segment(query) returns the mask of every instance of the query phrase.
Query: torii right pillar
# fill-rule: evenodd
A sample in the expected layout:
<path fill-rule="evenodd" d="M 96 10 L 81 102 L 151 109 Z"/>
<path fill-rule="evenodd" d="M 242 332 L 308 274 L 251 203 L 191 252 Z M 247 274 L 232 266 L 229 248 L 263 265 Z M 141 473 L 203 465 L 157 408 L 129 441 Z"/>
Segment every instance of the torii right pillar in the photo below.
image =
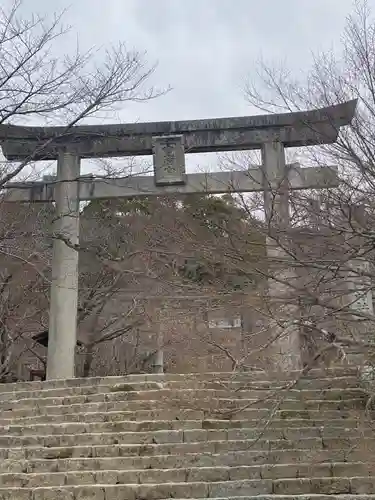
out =
<path fill-rule="evenodd" d="M 290 255 L 288 251 L 288 229 L 290 225 L 289 202 L 289 193 L 288 170 L 286 164 L 284 146 L 280 141 L 265 143 L 262 147 L 262 161 L 264 192 L 264 206 L 267 229 L 266 243 L 268 266 L 268 300 L 269 328 L 272 341 L 271 346 L 271 354 L 278 368 L 284 371 L 298 370 L 302 368 L 301 355 L 300 328 L 298 324 L 299 312 L 298 300 L 296 292 L 297 277 L 292 265 Z"/>

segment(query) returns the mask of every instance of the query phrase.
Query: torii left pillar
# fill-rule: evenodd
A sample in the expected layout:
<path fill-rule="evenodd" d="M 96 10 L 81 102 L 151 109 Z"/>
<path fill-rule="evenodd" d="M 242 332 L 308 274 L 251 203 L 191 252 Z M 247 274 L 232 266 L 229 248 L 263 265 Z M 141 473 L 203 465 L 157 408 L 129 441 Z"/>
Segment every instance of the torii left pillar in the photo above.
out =
<path fill-rule="evenodd" d="M 75 356 L 77 321 L 78 283 L 78 267 L 79 253 L 76 247 L 79 241 L 79 190 L 80 158 L 76 155 L 64 150 L 59 152 L 57 164 L 57 176 L 55 188 L 56 216 L 53 228 L 54 237 L 53 244 L 52 269 L 52 279 L 50 296 L 49 331 L 46 380 L 57 379 L 64 379 L 75 378 Z"/>

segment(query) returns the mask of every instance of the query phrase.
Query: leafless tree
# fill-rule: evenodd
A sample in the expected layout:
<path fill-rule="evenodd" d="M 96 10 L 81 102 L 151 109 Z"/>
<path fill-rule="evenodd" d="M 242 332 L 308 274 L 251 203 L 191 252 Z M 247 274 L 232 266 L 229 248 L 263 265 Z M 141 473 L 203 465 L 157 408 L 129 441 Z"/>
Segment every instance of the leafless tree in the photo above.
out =
<path fill-rule="evenodd" d="M 80 335 L 82 346 L 80 354 L 82 369 L 82 376 L 86 377 L 90 375 L 94 358 L 101 357 L 98 349 L 104 344 L 108 345 L 120 339 L 123 343 L 126 339 L 130 346 L 133 338 L 137 338 L 137 346 L 141 339 L 133 333 L 138 333 L 138 328 L 145 322 L 145 315 L 142 307 L 134 296 L 129 303 L 120 303 L 123 297 L 124 273 L 116 273 L 106 266 L 102 265 L 99 271 L 93 269 L 89 272 L 81 272 L 81 286 L 78 325 L 86 334 Z M 131 353 L 125 351 L 122 359 L 127 359 Z M 107 367 L 107 372 L 110 373 L 112 367 Z M 104 358 L 104 363 L 108 363 L 108 357 Z M 122 372 L 126 372 L 125 365 Z M 100 360 L 96 359 L 97 365 Z"/>
<path fill-rule="evenodd" d="M 15 0 L 9 9 L 1 8 L 0 13 L 0 133 L 6 131 L 6 126 L 18 124 L 48 125 L 62 125 L 62 135 L 69 132 L 71 128 L 89 118 L 111 116 L 129 101 L 146 101 L 160 95 L 160 91 L 144 85 L 156 67 L 148 64 L 145 55 L 136 51 L 127 50 L 125 43 L 121 41 L 118 45 L 107 48 L 102 51 L 93 50 L 81 52 L 78 45 L 73 53 L 60 53 L 71 29 L 63 24 L 63 14 L 56 14 L 51 20 L 35 14 L 28 18 L 22 16 L 21 0 Z M 20 174 L 31 174 L 33 160 L 47 144 L 41 144 L 35 152 L 22 162 L 12 163 L 4 162 L 2 167 L 1 186 Z"/>
<path fill-rule="evenodd" d="M 124 41 L 120 41 L 117 45 L 98 50 L 81 51 L 78 42 L 71 52 L 63 53 L 64 47 L 69 46 L 68 39 L 71 28 L 64 24 L 64 12 L 48 18 L 35 14 L 25 17 L 21 0 L 15 0 L 0 7 L 0 136 L 4 137 L 12 125 L 60 125 L 62 135 L 69 133 L 74 126 L 91 120 L 112 117 L 129 102 L 144 102 L 164 93 L 148 85 L 149 78 L 155 69 L 155 65 L 149 64 L 145 53 L 128 50 Z M 19 281 L 19 271 L 35 275 L 33 279 L 42 281 L 46 290 L 49 283 L 51 235 L 46 224 L 43 229 L 35 227 L 35 223 L 23 212 L 41 212 L 40 207 L 27 206 L 10 208 L 2 196 L 0 203 L 2 217 L 2 229 L 0 239 L 0 258 L 12 271 L 3 273 L 0 286 L 4 300 L 1 316 L 2 329 L 1 338 L 1 374 L 10 371 L 11 350 L 10 346 L 22 323 L 18 321 L 16 330 L 10 335 L 9 325 L 17 307 L 17 295 L 21 305 L 29 304 L 29 312 L 22 307 L 22 315 L 27 318 L 32 310 L 31 285 L 26 281 Z M 39 178 L 45 165 L 38 164 L 34 161 L 48 144 L 48 140 L 41 144 L 24 161 L 14 162 L 2 160 L 0 167 L 0 190 L 11 180 Z M 113 175 L 113 167 L 106 162 L 101 165 L 105 175 Z M 38 313 L 41 329 L 46 320 L 41 311 L 46 309 L 45 303 Z M 12 315 L 6 290 L 12 284 Z M 18 289 L 18 295 L 14 293 L 17 286 L 23 288 L 25 293 Z M 4 216 L 12 211 L 13 217 Z M 18 222 L 15 214 L 20 211 Z M 53 213 L 53 205 L 47 206 Z M 45 213 L 40 220 L 46 220 Z"/>
<path fill-rule="evenodd" d="M 16 376 L 16 368 L 21 355 L 26 364 L 30 361 L 30 357 L 40 356 L 32 337 L 40 331 L 48 302 L 47 292 L 49 283 L 48 262 L 49 254 L 45 236 L 47 231 L 51 213 L 49 207 L 38 206 L 28 207 L 24 205 L 18 207 L 12 204 L 1 203 L 0 241 L 1 283 L 0 303 L 1 317 L 1 356 L 0 379 L 5 380 L 12 376 Z"/>
<path fill-rule="evenodd" d="M 375 108 L 375 19 L 369 3 L 364 0 L 359 0 L 354 3 L 353 13 L 348 17 L 340 51 L 329 51 L 315 55 L 311 69 L 302 76 L 292 74 L 283 63 L 279 68 L 260 60 L 257 64 L 257 77 L 247 82 L 245 91 L 248 102 L 264 112 L 284 112 L 325 107 L 352 99 L 358 99 L 357 113 L 351 125 L 342 130 L 336 143 L 293 151 L 294 157 L 307 165 L 338 165 L 341 181 L 339 188 L 320 193 L 309 191 L 291 194 L 291 221 L 286 239 L 284 234 L 272 235 L 278 245 L 283 246 L 288 258 L 282 265 L 293 267 L 301 278 L 293 282 L 289 300 L 298 300 L 300 315 L 296 318 L 307 341 L 307 348 L 316 353 L 322 345 L 328 348 L 334 344 L 338 353 L 352 355 L 360 352 L 370 354 L 374 336 L 374 312 L 370 295 L 374 288 L 374 236 L 373 231 L 375 194 L 374 190 Z"/>

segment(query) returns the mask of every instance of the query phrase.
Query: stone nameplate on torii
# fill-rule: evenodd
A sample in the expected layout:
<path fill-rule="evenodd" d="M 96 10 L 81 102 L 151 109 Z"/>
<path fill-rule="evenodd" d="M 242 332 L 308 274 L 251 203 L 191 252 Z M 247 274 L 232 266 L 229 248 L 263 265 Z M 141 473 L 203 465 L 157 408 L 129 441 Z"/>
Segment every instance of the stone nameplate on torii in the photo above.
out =
<path fill-rule="evenodd" d="M 175 135 L 171 136 L 161 136 L 153 138 L 153 150 L 154 172 L 155 186 L 164 186 L 180 184 L 185 184 L 186 180 L 185 175 L 185 156 L 182 135 Z"/>

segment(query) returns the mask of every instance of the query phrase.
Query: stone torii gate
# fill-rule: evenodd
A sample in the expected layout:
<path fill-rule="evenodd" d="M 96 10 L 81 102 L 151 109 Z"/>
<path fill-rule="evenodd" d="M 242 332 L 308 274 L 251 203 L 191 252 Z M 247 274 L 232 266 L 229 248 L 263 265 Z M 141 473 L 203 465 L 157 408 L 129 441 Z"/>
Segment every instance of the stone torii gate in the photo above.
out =
<path fill-rule="evenodd" d="M 298 165 L 286 165 L 284 148 L 331 143 L 336 141 L 340 127 L 349 124 L 355 112 L 356 100 L 345 103 L 312 111 L 243 117 L 185 121 L 92 126 L 86 125 L 71 127 L 27 127 L 6 125 L 0 126 L 0 140 L 3 153 L 8 160 L 18 161 L 57 160 L 57 178 L 31 183 L 14 183 L 7 185 L 7 201 L 22 202 L 46 202 L 55 201 L 57 214 L 54 231 L 63 237 L 54 240 L 53 248 L 47 369 L 47 379 L 74 378 L 74 355 L 76 343 L 78 289 L 78 253 L 73 247 L 79 242 L 79 201 L 88 200 L 171 194 L 245 192 L 264 191 L 266 218 L 275 225 L 285 227 L 289 218 L 288 189 L 326 188 L 338 186 L 337 170 L 332 167 L 302 168 Z M 185 153 L 247 150 L 262 149 L 262 165 L 245 171 L 185 174 Z M 111 179 L 98 179 L 80 176 L 80 158 L 147 155 L 153 154 L 154 176 L 146 176 Z M 156 364 L 162 365 L 162 352 L 159 352 L 159 360 Z"/>

